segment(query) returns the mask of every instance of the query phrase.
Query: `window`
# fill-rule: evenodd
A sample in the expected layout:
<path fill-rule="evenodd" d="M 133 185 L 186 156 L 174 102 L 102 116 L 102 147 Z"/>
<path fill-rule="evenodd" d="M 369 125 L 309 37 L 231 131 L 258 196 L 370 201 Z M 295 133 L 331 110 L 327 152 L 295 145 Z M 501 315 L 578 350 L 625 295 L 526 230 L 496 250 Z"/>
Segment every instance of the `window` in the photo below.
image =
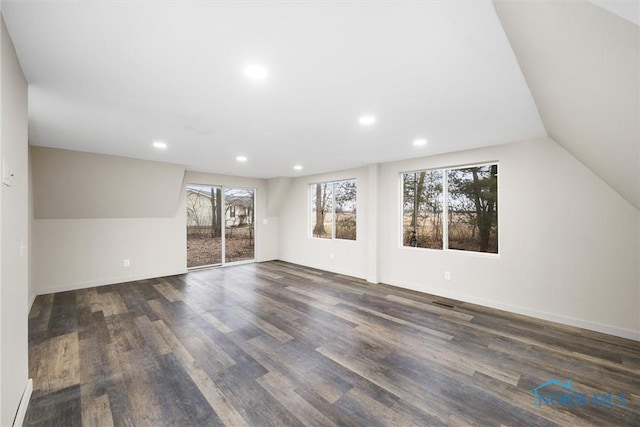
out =
<path fill-rule="evenodd" d="M 437 249 L 450 249 L 479 252 L 498 253 L 498 164 L 403 173 L 403 203 L 402 208 L 403 246 Z"/>
<path fill-rule="evenodd" d="M 356 240 L 356 184 L 354 180 L 332 182 L 316 183 L 310 185 L 311 215 L 311 235 L 318 238 L 335 239 Z"/>

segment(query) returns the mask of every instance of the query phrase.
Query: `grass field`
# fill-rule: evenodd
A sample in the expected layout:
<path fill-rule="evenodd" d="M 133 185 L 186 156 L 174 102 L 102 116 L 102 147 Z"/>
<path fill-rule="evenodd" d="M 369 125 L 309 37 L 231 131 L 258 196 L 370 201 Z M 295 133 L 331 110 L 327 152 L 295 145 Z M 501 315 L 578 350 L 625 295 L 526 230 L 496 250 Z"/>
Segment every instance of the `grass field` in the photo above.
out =
<path fill-rule="evenodd" d="M 480 241 L 477 227 L 469 221 L 469 214 L 452 214 L 448 226 L 448 248 L 451 249 L 471 251 L 479 251 L 480 247 Z M 426 248 L 439 249 L 443 248 L 442 238 L 441 213 L 433 213 L 427 216 L 423 216 L 418 218 L 416 230 L 417 234 L 417 247 Z M 413 246 L 411 241 L 414 228 L 411 224 L 412 214 L 406 212 L 403 219 L 403 246 Z M 489 248 L 497 248 L 497 230 L 492 230 L 489 241 Z"/>

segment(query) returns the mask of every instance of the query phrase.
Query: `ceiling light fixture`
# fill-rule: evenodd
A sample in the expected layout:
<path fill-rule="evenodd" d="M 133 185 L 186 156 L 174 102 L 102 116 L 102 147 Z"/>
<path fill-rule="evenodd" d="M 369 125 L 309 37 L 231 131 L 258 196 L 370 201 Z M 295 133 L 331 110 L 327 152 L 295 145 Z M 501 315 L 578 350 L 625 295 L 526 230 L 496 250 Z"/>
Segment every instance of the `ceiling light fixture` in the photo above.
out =
<path fill-rule="evenodd" d="M 254 64 L 244 67 L 244 75 L 252 80 L 265 80 L 268 76 L 268 72 L 267 68 L 261 65 L 257 64 Z"/>
<path fill-rule="evenodd" d="M 427 144 L 427 140 L 425 139 L 417 139 L 413 141 L 413 145 L 416 146 L 423 146 Z"/>
<path fill-rule="evenodd" d="M 166 150 L 168 146 L 167 145 L 165 142 L 159 141 L 154 141 L 153 143 L 153 147 L 159 150 Z"/>
<path fill-rule="evenodd" d="M 236 159 L 238 162 L 245 162 L 247 161 L 247 157 L 243 156 L 237 156 Z"/>
<path fill-rule="evenodd" d="M 374 116 L 370 115 L 364 115 L 359 118 L 359 123 L 364 126 L 369 126 L 375 123 L 376 122 L 376 118 Z"/>
<path fill-rule="evenodd" d="M 294 168 L 294 170 L 298 170 L 298 171 L 303 169 L 304 168 L 300 165 L 295 165 Z"/>

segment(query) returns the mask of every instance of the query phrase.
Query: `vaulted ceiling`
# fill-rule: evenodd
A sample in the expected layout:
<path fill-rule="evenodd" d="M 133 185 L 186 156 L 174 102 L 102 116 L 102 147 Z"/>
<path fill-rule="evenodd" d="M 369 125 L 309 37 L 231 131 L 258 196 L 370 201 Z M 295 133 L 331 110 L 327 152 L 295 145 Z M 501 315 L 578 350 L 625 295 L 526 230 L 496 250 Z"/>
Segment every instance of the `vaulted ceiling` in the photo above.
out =
<path fill-rule="evenodd" d="M 640 29 L 640 9 L 637 2 L 598 2 L 605 6 L 619 5 L 637 6 L 627 15 L 619 16 L 589 2 L 495 2 L 496 10 L 520 65 L 548 134 L 636 207 L 640 208 Z"/>
<path fill-rule="evenodd" d="M 531 139 L 550 135 L 638 208 L 640 204 L 638 116 L 638 25 L 592 3 L 516 2 L 373 2 L 266 2 L 143 1 L 119 2 L 3 1 L 2 12 L 30 86 L 29 111 L 31 144 L 182 164 L 191 170 L 266 178 L 324 172 L 375 163 Z M 245 66 L 254 64 L 266 67 L 266 78 L 253 80 L 245 75 Z M 362 126 L 358 120 L 365 115 L 376 117 L 374 123 Z M 153 149 L 154 140 L 168 144 L 165 150 Z M 414 146 L 416 139 L 427 140 L 426 145 Z"/>

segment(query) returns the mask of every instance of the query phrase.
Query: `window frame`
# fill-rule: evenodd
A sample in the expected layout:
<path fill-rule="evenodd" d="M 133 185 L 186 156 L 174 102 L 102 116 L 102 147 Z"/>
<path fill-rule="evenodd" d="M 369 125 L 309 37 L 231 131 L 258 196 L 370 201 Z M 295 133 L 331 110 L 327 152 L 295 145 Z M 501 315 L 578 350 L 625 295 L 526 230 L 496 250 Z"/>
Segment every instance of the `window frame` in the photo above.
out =
<path fill-rule="evenodd" d="M 498 167 L 497 198 L 497 229 L 500 230 L 501 215 L 499 214 L 500 198 L 500 162 L 496 160 L 477 163 L 462 164 L 458 165 L 437 167 L 432 167 L 402 171 L 399 174 L 399 220 L 397 223 L 399 227 L 398 238 L 399 248 L 407 250 L 420 250 L 434 251 L 443 253 L 448 252 L 463 254 L 470 256 L 474 256 L 495 258 L 499 258 L 501 253 L 501 234 L 498 230 L 497 243 L 497 253 L 475 251 L 449 248 L 448 229 L 449 199 L 448 194 L 448 173 L 450 170 L 489 166 L 495 165 Z M 436 248 L 416 247 L 404 245 L 404 175 L 414 173 L 427 172 L 442 171 L 443 177 L 443 187 L 442 192 L 443 198 L 442 219 L 442 248 Z"/>
<path fill-rule="evenodd" d="M 346 178 L 344 179 L 338 179 L 323 181 L 319 181 L 309 182 L 307 185 L 307 229 L 309 238 L 328 241 L 337 241 L 354 242 L 358 241 L 358 231 L 357 233 L 358 223 L 357 207 L 358 205 L 358 187 L 356 178 Z M 355 239 L 349 239 L 336 237 L 335 189 L 334 184 L 345 182 L 353 182 L 355 186 L 355 201 L 354 206 L 356 211 L 355 226 L 356 228 Z M 327 237 L 320 237 L 314 236 L 313 230 L 314 226 L 313 218 L 314 214 L 313 199 L 313 193 L 315 190 L 315 186 L 319 184 L 331 184 L 331 236 Z"/>

